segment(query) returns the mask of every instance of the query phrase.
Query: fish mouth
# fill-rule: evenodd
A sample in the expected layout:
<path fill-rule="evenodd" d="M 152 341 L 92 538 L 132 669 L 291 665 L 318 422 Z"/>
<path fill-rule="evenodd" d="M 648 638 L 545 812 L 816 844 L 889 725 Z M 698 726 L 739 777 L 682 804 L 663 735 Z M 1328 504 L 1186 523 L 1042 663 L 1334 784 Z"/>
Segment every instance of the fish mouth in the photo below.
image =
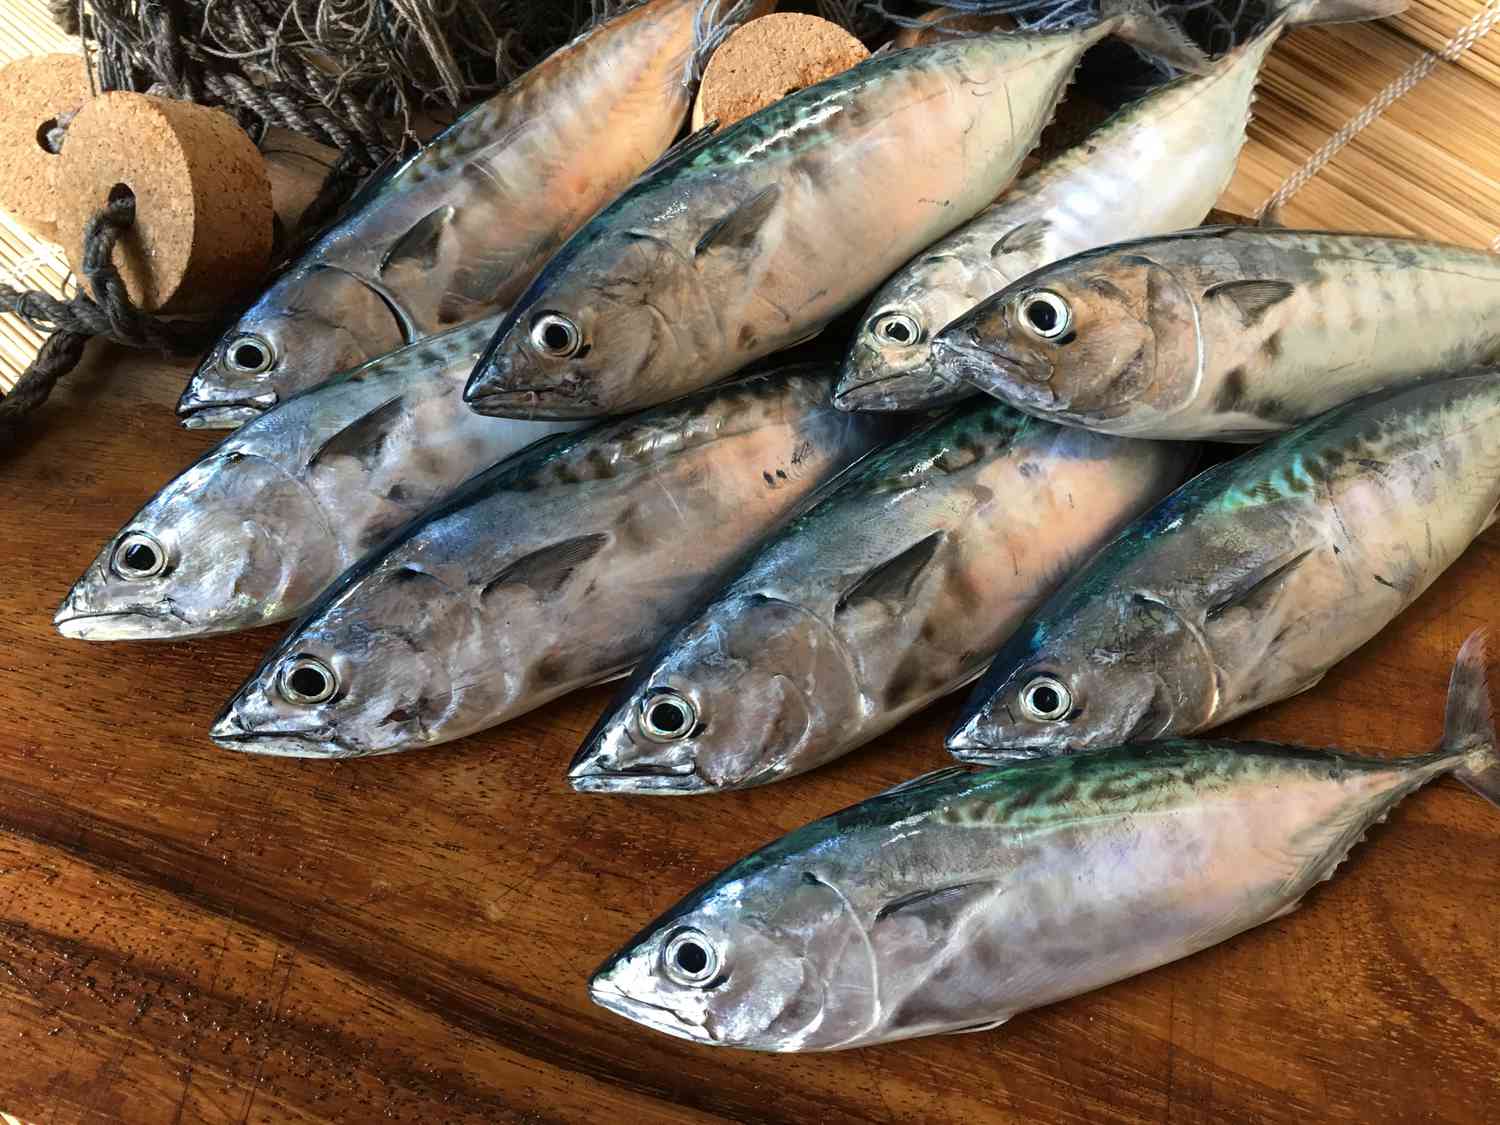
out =
<path fill-rule="evenodd" d="M 182 426 L 191 429 L 234 428 L 257 417 L 278 405 L 279 397 L 273 389 L 254 394 L 231 392 L 216 392 L 204 389 L 194 379 L 180 396 L 175 410 Z"/>
<path fill-rule="evenodd" d="M 70 593 L 54 615 L 53 624 L 61 635 L 70 639 L 93 641 L 171 640 L 200 635 L 202 631 L 198 629 L 181 614 L 171 607 L 155 608 L 140 607 L 116 610 L 93 611 L 76 608 L 74 591 Z"/>
<path fill-rule="evenodd" d="M 673 795 L 699 794 L 709 791 L 691 766 L 675 769 L 665 766 L 643 765 L 611 768 L 603 765 L 594 757 L 585 752 L 574 759 L 567 776 L 570 786 L 578 793 L 615 793 Z"/>
<path fill-rule="evenodd" d="M 598 408 L 581 404 L 570 397 L 564 388 L 553 386 L 528 385 L 495 387 L 479 384 L 465 388 L 464 401 L 473 410 L 482 415 L 522 420 L 561 421 L 594 418 L 603 413 Z"/>
<path fill-rule="evenodd" d="M 928 360 L 907 369 L 885 372 L 875 376 L 856 380 L 846 376 L 835 389 L 833 400 L 835 408 L 846 411 L 898 411 L 917 410 L 950 404 L 974 393 L 978 389 L 963 382 L 956 382 L 938 370 L 929 354 Z"/>
<path fill-rule="evenodd" d="M 588 985 L 590 999 L 603 1008 L 632 1021 L 668 1035 L 709 1046 L 723 1045 L 710 1037 L 703 1026 L 686 1022 L 672 1009 L 631 997 L 609 982 L 595 977 Z"/>
<path fill-rule="evenodd" d="M 363 756 L 359 752 L 345 745 L 329 727 L 302 730 L 272 729 L 247 730 L 232 706 L 215 721 L 209 732 L 210 741 L 225 749 L 268 756 L 333 759 Z"/>
<path fill-rule="evenodd" d="M 1055 409 L 1061 405 L 1048 382 L 1049 372 L 1038 376 L 1015 357 L 980 344 L 965 332 L 949 329 L 938 335 L 932 342 L 932 365 L 949 383 L 961 383 L 1028 408 Z"/>

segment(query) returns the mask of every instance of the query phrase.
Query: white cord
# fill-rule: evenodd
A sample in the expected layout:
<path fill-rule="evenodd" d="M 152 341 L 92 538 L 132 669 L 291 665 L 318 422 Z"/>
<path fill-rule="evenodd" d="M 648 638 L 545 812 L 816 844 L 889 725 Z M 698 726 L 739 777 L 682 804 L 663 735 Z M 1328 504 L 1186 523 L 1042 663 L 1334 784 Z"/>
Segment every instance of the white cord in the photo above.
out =
<path fill-rule="evenodd" d="M 1327 165 L 1339 151 L 1383 113 L 1389 106 L 1409 92 L 1432 72 L 1440 62 L 1456 60 L 1500 22 L 1500 0 L 1492 1 L 1436 53 L 1427 51 L 1381 91 L 1353 118 L 1340 129 L 1307 160 L 1305 164 L 1283 182 L 1257 213 L 1258 219 L 1280 208 Z M 1500 252 L 1500 235 L 1491 243 L 1491 249 Z"/>

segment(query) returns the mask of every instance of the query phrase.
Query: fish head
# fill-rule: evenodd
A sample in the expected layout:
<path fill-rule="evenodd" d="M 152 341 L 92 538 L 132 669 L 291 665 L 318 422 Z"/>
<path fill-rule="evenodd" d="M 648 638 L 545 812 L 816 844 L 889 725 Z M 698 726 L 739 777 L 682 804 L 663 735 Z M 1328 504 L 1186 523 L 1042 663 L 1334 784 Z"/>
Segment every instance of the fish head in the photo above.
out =
<path fill-rule="evenodd" d="M 654 1030 L 704 1044 L 770 1051 L 828 1049 L 849 1044 L 878 1021 L 879 982 L 873 946 L 848 897 L 805 846 L 808 833 L 821 834 L 825 826 L 816 823 L 735 864 L 650 925 L 594 973 L 589 982 L 590 998 L 605 1008 Z"/>
<path fill-rule="evenodd" d="M 390 753 L 454 737 L 464 694 L 451 669 L 451 653 L 474 632 L 474 613 L 468 602 L 439 579 L 397 558 L 378 562 L 367 573 L 358 568 L 346 574 L 282 640 L 224 709 L 209 734 L 226 749 L 285 756 L 338 758 Z"/>
<path fill-rule="evenodd" d="M 285 618 L 312 599 L 340 565 L 341 553 L 327 517 L 312 493 L 270 460 L 221 446 L 167 485 L 110 540 L 68 594 L 54 620 L 63 636 L 92 640 L 172 639 L 251 628 Z"/>
<path fill-rule="evenodd" d="M 320 384 L 340 372 L 401 346 L 407 340 L 398 316 L 382 297 L 352 274 L 331 266 L 291 272 L 275 284 L 222 335 L 200 364 L 180 398 L 176 411 L 187 428 L 233 428 L 267 411 L 295 393 Z"/>
<path fill-rule="evenodd" d="M 478 413 L 498 416 L 547 419 L 591 418 L 627 410 L 672 396 L 673 388 L 654 393 L 658 374 L 680 368 L 678 325 L 691 322 L 683 312 L 695 285 L 674 283 L 683 265 L 669 245 L 645 235 L 601 234 L 577 246 L 590 232 L 587 228 L 545 268 L 504 321 L 471 375 L 463 397 Z"/>
<path fill-rule="evenodd" d="M 973 387 L 953 377 L 933 361 L 932 338 L 944 325 L 930 323 L 930 315 L 919 302 L 894 297 L 875 303 L 855 333 L 834 393 L 834 402 L 840 409 L 889 411 L 925 409 L 953 402 L 973 393 Z"/>
<path fill-rule="evenodd" d="M 961 760 L 979 762 L 1055 755 L 1189 733 L 1204 722 L 1203 702 L 1214 698 L 1214 663 L 1199 630 L 1163 596 L 1136 589 L 1099 590 L 1091 583 L 1073 599 L 1062 598 L 1063 612 L 1044 613 L 1014 635 L 1000 650 L 946 740 L 949 750 Z"/>
<path fill-rule="evenodd" d="M 821 763 L 820 749 L 836 744 L 844 723 L 853 722 L 859 696 L 839 645 L 817 615 L 790 603 L 758 594 L 735 594 L 714 604 L 708 612 L 674 636 L 631 677 L 613 709 L 602 717 L 570 765 L 569 781 L 577 791 L 678 795 L 744 788 L 773 781 Z"/>
<path fill-rule="evenodd" d="M 1123 252 L 1079 255 L 1033 273 L 1000 291 L 944 328 L 932 342 L 935 362 L 952 379 L 964 380 L 1028 412 L 1065 423 L 1118 427 L 1117 420 L 1146 411 L 1167 413 L 1179 406 L 1197 389 L 1201 347 L 1196 304 L 1190 291 L 1171 270 L 1140 254 Z"/>

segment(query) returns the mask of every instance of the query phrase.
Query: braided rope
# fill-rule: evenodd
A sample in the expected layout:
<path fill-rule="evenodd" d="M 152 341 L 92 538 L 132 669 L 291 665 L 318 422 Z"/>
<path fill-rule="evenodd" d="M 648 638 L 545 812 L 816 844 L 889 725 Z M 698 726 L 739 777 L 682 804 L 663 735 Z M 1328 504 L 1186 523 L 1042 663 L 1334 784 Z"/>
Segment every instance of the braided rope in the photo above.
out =
<path fill-rule="evenodd" d="M 1427 51 L 1384 88 L 1353 118 L 1335 133 L 1295 172 L 1282 183 L 1257 212 L 1257 219 L 1275 212 L 1321 171 L 1355 137 L 1371 124 L 1392 104 L 1408 93 L 1431 73 L 1441 61 L 1455 61 L 1500 22 L 1500 0 L 1492 1 L 1461 29 L 1437 52 Z M 1500 236 L 1491 246 L 1500 252 Z"/>

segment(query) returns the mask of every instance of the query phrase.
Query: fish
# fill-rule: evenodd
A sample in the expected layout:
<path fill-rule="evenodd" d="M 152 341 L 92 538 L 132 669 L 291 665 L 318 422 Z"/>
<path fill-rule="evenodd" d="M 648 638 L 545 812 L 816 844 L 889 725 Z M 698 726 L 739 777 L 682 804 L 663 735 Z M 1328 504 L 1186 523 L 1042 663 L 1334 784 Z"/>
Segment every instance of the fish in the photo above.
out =
<path fill-rule="evenodd" d="M 1303 230 L 1206 227 L 1169 235 L 1129 241 L 1075 255 L 1027 275 L 959 317 L 934 338 L 934 359 L 945 371 L 1040 417 L 1106 432 L 1148 438 L 1257 442 L 1362 395 L 1500 362 L 1500 254 L 1399 237 Z"/>
<path fill-rule="evenodd" d="M 1106 0 L 1106 18 L 1090 27 L 1043 34 L 978 36 L 882 54 L 791 95 L 719 132 L 708 132 L 641 179 L 579 230 L 537 276 L 512 310 L 472 378 L 466 396 L 479 412 L 544 417 L 596 417 L 640 408 L 714 382 L 762 357 L 815 335 L 922 248 L 974 216 L 1009 182 L 1054 110 L 1086 47 L 1115 33 L 1197 70 L 1202 54 L 1176 29 L 1132 0 Z"/>
<path fill-rule="evenodd" d="M 1055 755 L 1117 744 L 1191 735 L 1311 688 L 1335 664 L 1369 640 L 1420 596 L 1495 518 L 1500 498 L 1500 373 L 1491 370 L 1364 398 L 1201 473 L 1124 530 L 1063 584 L 1005 643 L 965 704 L 946 741 L 950 751 L 964 762 Z"/>
<path fill-rule="evenodd" d="M 737 558 L 786 520 L 821 483 L 895 433 L 839 411 L 831 403 L 832 371 L 825 367 L 798 367 L 743 379 L 634 416 L 553 438 L 480 475 L 346 572 L 273 649 L 212 726 L 211 737 L 226 748 L 260 753 L 331 758 L 389 753 L 448 741 L 522 715 L 578 687 L 610 679 L 629 669 L 671 623 L 714 587 Z"/>
<path fill-rule="evenodd" d="M 692 97 L 687 72 L 695 53 L 695 29 L 705 0 L 649 0 L 585 32 L 456 122 L 388 174 L 379 174 L 221 337 L 199 365 L 176 409 L 189 428 L 231 428 L 345 369 L 448 328 L 505 310 L 562 241 L 666 151 L 685 121 Z"/>
<path fill-rule="evenodd" d="M 979 675 L 1009 633 L 1073 567 L 1183 480 L 1194 452 L 1187 445 L 1115 438 L 1035 420 L 982 395 L 857 464 L 811 508 L 763 546 L 741 573 L 642 661 L 573 760 L 568 779 L 577 791 L 680 795 L 750 787 L 793 776 L 846 754 Z"/>
<path fill-rule="evenodd" d="M 1452 676 L 1442 743 L 1434 753 L 1385 758 L 1258 742 L 1175 740 L 975 770 L 960 766 L 925 775 L 793 832 L 731 866 L 654 921 L 594 973 L 588 985 L 594 1002 L 649 1029 L 700 1044 L 779 1052 L 839 1050 L 928 1035 L 988 1031 L 1019 1013 L 1112 984 L 1203 950 L 1291 912 L 1403 798 L 1445 774 L 1500 807 L 1500 763 L 1487 689 L 1482 635 L 1463 645 Z"/>
<path fill-rule="evenodd" d="M 1193 227 L 1205 218 L 1230 181 L 1246 137 L 1257 78 L 1269 50 L 1288 26 L 1385 17 L 1405 9 L 1408 0 L 1301 0 L 1286 7 L 1253 37 L 1214 61 L 1208 72 L 1171 81 L 1122 109 L 1083 140 L 1022 179 L 976 219 L 921 252 L 877 292 L 852 339 L 834 401 L 844 410 L 909 410 L 942 406 L 979 390 L 933 362 L 932 337 L 974 305 L 1044 265 L 1105 244 Z"/>
<path fill-rule="evenodd" d="M 298 395 L 242 426 L 160 490 L 103 548 L 66 597 L 54 619 L 63 636 L 93 641 L 178 639 L 254 628 L 294 617 L 358 558 L 471 476 L 549 434 L 576 429 L 579 424 L 485 419 L 462 403 L 462 385 L 498 320 L 494 315 L 408 346 Z"/>

